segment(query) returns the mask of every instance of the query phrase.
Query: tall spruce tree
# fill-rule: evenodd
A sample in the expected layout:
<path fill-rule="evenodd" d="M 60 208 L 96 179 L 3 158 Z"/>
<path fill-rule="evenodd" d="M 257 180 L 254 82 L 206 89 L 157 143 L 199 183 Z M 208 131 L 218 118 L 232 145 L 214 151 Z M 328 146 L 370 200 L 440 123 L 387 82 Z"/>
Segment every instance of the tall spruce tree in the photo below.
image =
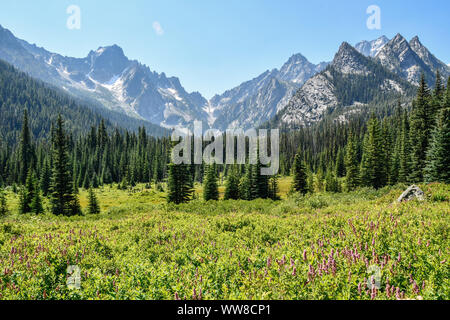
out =
<path fill-rule="evenodd" d="M 269 195 L 269 177 L 261 174 L 261 171 L 263 167 L 260 161 L 259 152 L 258 153 L 257 162 L 256 164 L 252 166 L 254 183 L 256 190 L 256 198 L 267 199 Z"/>
<path fill-rule="evenodd" d="M 435 85 L 431 99 L 431 104 L 430 109 L 431 115 L 432 113 L 433 122 L 437 121 L 440 113 L 441 108 L 443 107 L 445 88 L 442 82 L 442 79 L 439 70 L 437 70 L 436 75 L 436 80 Z"/>
<path fill-rule="evenodd" d="M 206 178 L 204 184 L 203 197 L 205 201 L 215 200 L 215 201 L 219 200 L 218 180 L 217 175 L 217 168 L 215 163 L 211 164 L 213 165 L 208 165 L 207 168 Z"/>
<path fill-rule="evenodd" d="M 19 212 L 22 214 L 31 213 L 32 211 L 32 202 L 35 196 L 35 178 L 34 174 L 31 169 L 30 169 L 27 175 L 26 181 L 20 192 L 19 199 Z"/>
<path fill-rule="evenodd" d="M 41 214 L 45 211 L 44 210 L 42 202 L 41 193 L 38 180 L 34 176 L 33 181 L 33 189 L 34 187 L 33 197 L 31 201 L 31 212 L 37 215 Z"/>
<path fill-rule="evenodd" d="M 233 168 L 229 174 L 226 181 L 226 186 L 224 198 L 226 200 L 238 200 L 239 198 L 239 178 L 237 173 L 237 169 L 234 167 Z"/>
<path fill-rule="evenodd" d="M 100 208 L 97 197 L 92 187 L 90 187 L 88 191 L 88 212 L 93 215 L 96 214 L 100 214 Z"/>
<path fill-rule="evenodd" d="M 418 90 L 416 99 L 413 104 L 413 108 L 411 113 L 410 128 L 410 138 L 411 158 L 409 179 L 411 182 L 418 183 L 423 181 L 423 171 L 425 167 L 426 155 L 428 149 L 431 132 L 433 125 L 433 116 L 430 104 L 430 91 L 425 80 L 425 76 L 422 75 L 420 86 Z"/>
<path fill-rule="evenodd" d="M 172 203 L 179 204 L 188 202 L 192 200 L 193 190 L 193 183 L 191 177 L 190 170 L 188 165 L 182 164 L 177 165 L 177 164 L 170 163 L 168 167 L 168 193 L 167 202 Z"/>
<path fill-rule="evenodd" d="M 334 193 L 339 192 L 339 183 L 336 177 L 334 172 L 330 166 L 327 171 L 327 172 L 325 180 L 325 191 L 328 192 L 332 192 Z"/>
<path fill-rule="evenodd" d="M 33 164 L 34 153 L 31 138 L 29 126 L 28 112 L 26 108 L 23 117 L 23 122 L 19 148 L 19 156 L 20 176 L 20 180 L 21 184 L 25 184 L 29 171 Z"/>
<path fill-rule="evenodd" d="M 72 176 L 69 169 L 69 160 L 67 146 L 67 139 L 64 130 L 64 123 L 61 115 L 58 116 L 53 145 L 53 171 L 51 183 L 51 205 L 52 213 L 56 215 L 72 216 L 80 213 L 78 199 L 73 192 L 74 189 Z"/>
<path fill-rule="evenodd" d="M 294 178 L 292 187 L 294 191 L 298 192 L 302 194 L 306 194 L 308 192 L 308 188 L 306 166 L 303 159 L 301 157 L 299 153 L 297 153 L 294 160 L 293 170 Z"/>
<path fill-rule="evenodd" d="M 280 198 L 278 194 L 279 192 L 278 175 L 273 175 L 275 176 L 270 177 L 269 182 L 269 187 L 268 191 L 269 191 L 268 197 L 273 200 L 276 201 L 280 200 Z"/>
<path fill-rule="evenodd" d="M 345 164 L 346 168 L 346 183 L 347 191 L 353 191 L 358 187 L 359 183 L 359 169 L 358 154 L 356 137 L 352 134 L 350 134 L 347 145 L 346 150 Z"/>
<path fill-rule="evenodd" d="M 250 201 L 256 199 L 258 195 L 258 191 L 256 183 L 256 179 L 254 177 L 254 172 L 253 165 L 249 164 L 246 167 L 245 174 L 243 178 L 242 178 L 240 182 L 239 189 L 240 199 Z"/>
<path fill-rule="evenodd" d="M 409 120 L 407 112 L 403 112 L 402 117 L 401 134 L 400 139 L 399 166 L 398 181 L 404 183 L 409 182 L 410 166 L 410 159 L 409 136 Z"/>
<path fill-rule="evenodd" d="M 48 159 L 46 160 L 43 167 L 41 174 L 40 181 L 40 188 L 45 198 L 49 193 L 51 182 L 51 170 Z"/>
<path fill-rule="evenodd" d="M 427 164 L 425 168 L 425 182 L 441 182 L 450 184 L 450 108 L 446 108 L 441 110 L 437 126 L 433 133 L 430 147 L 427 154 Z"/>
<path fill-rule="evenodd" d="M 372 187 L 377 189 L 386 185 L 387 180 L 386 178 L 385 155 L 383 147 L 383 140 L 379 122 L 374 113 L 369 121 L 366 135 L 364 140 L 363 155 L 361 166 L 361 181 L 364 186 Z"/>
<path fill-rule="evenodd" d="M 443 100 L 443 109 L 450 108 L 450 77 L 449 77 L 447 82 L 447 86 Z"/>
<path fill-rule="evenodd" d="M 345 160 L 345 153 L 343 149 L 341 148 L 339 148 L 337 155 L 335 169 L 336 176 L 339 178 L 345 177 L 346 173 Z"/>

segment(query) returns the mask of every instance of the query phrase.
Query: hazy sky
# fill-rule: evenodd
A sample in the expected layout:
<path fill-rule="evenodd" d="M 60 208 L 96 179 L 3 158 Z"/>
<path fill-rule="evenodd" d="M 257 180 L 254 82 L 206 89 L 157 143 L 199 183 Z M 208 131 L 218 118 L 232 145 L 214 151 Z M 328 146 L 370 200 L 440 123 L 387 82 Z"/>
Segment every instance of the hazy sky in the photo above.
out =
<path fill-rule="evenodd" d="M 390 38 L 399 32 L 409 39 L 416 35 L 440 59 L 450 64 L 450 1 L 446 0 L 370 0 L 316 0 L 312 1 L 288 0 L 132 0 L 125 1 L 115 0 L 0 0 L 0 24 L 9 29 L 18 37 L 57 53 L 69 56 L 84 57 L 91 50 L 105 45 L 118 44 L 129 58 L 138 60 L 156 71 L 179 77 L 183 86 L 189 91 L 198 91 L 207 97 L 220 93 L 256 76 L 268 69 L 279 68 L 292 54 L 301 53 L 314 63 L 331 60 L 343 40 L 353 44 L 363 39 L 372 40 L 384 34 Z M 369 30 L 365 24 L 369 16 L 366 11 L 371 4 L 381 8 L 381 30 Z M 66 25 L 69 15 L 66 11 L 70 5 L 77 5 L 81 10 L 81 30 L 69 30 Z"/>

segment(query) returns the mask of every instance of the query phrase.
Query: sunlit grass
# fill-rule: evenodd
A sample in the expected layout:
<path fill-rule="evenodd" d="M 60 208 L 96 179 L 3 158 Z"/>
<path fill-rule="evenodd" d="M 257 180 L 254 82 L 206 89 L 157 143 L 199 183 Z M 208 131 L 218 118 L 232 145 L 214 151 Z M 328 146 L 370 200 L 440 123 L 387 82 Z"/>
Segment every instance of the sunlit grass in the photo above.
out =
<path fill-rule="evenodd" d="M 165 193 L 142 185 L 126 190 L 120 190 L 114 185 L 95 190 L 103 211 L 99 216 L 55 217 L 48 213 L 40 216 L 19 215 L 17 211 L 18 197 L 8 190 L 9 215 L 0 219 L 0 299 L 172 299 L 176 296 L 189 299 L 197 298 L 201 289 L 203 299 L 392 299 L 401 298 L 448 299 L 450 295 L 448 266 L 449 258 L 450 186 L 441 184 L 421 185 L 427 196 L 426 202 L 395 203 L 405 186 L 386 187 L 380 190 L 363 189 L 350 193 L 335 194 L 323 193 L 304 196 L 288 195 L 291 179 L 283 177 L 280 181 L 281 201 L 266 200 L 203 202 L 201 186 L 196 186 L 198 199 L 186 204 L 176 206 L 166 204 Z M 382 279 L 380 290 L 374 293 L 364 288 L 368 265 L 381 267 Z M 69 290 L 66 285 L 66 270 L 68 265 L 78 265 L 82 271 L 82 286 L 80 290 Z M 79 197 L 82 207 L 86 212 L 87 190 L 80 190 Z"/>

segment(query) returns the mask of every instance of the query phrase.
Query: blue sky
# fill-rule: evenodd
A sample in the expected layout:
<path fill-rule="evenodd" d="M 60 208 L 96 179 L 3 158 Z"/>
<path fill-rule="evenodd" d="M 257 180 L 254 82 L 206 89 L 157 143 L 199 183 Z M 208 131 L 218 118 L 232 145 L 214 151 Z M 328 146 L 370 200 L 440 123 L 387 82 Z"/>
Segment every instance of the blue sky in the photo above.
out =
<path fill-rule="evenodd" d="M 293 53 L 301 53 L 314 63 L 331 60 L 342 41 L 354 44 L 364 39 L 371 40 L 385 34 L 390 38 L 399 32 L 409 39 L 416 35 L 440 59 L 450 64 L 450 0 L 409 1 L 403 0 L 316 0 L 312 1 L 294 0 L 133 0 L 124 1 L 84 0 L 0 0 L 0 24 L 9 29 L 18 37 L 57 53 L 69 56 L 84 57 L 91 50 L 106 45 L 119 44 L 129 58 L 138 60 L 156 71 L 179 77 L 184 87 L 189 91 L 198 91 L 207 97 L 220 93 L 256 76 L 268 69 L 279 68 Z M 78 5 L 81 10 L 81 30 L 70 30 L 65 26 L 69 15 L 65 12 L 69 5 Z M 369 5 L 378 5 L 381 10 L 381 30 L 370 30 L 365 26 L 369 15 L 365 12 Z M 154 26 L 157 21 L 161 28 L 156 32 Z"/>

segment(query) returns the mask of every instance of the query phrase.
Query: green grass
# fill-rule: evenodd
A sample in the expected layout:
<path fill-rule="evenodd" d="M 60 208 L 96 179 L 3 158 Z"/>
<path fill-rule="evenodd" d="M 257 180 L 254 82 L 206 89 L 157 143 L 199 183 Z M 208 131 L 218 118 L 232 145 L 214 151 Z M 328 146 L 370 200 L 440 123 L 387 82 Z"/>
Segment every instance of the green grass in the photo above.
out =
<path fill-rule="evenodd" d="M 427 196 L 426 202 L 394 203 L 406 186 L 389 187 L 381 190 L 363 189 L 353 193 L 287 196 L 290 180 L 281 178 L 282 201 L 275 202 L 270 200 L 205 202 L 198 200 L 178 206 L 165 204 L 165 194 L 139 186 L 132 191 L 121 191 L 109 186 L 96 190 L 103 212 L 96 216 L 67 217 L 21 215 L 17 213 L 17 197 L 9 192 L 10 215 L 0 218 L 0 299 L 174 299 L 175 295 L 189 299 L 195 298 L 194 291 L 205 299 L 396 299 L 396 290 L 401 299 L 450 299 L 449 242 L 450 186 L 441 184 L 421 185 Z M 81 290 L 68 289 L 66 283 L 68 265 L 78 265 L 81 270 Z M 365 287 L 369 266 L 380 267 L 381 277 L 380 289 L 372 293 Z M 88 195 L 83 190 L 80 194 L 80 203 L 85 209 Z M 388 281 L 394 292 L 387 294 L 386 285 Z M 197 186 L 197 196 L 201 199 L 201 188 Z"/>

